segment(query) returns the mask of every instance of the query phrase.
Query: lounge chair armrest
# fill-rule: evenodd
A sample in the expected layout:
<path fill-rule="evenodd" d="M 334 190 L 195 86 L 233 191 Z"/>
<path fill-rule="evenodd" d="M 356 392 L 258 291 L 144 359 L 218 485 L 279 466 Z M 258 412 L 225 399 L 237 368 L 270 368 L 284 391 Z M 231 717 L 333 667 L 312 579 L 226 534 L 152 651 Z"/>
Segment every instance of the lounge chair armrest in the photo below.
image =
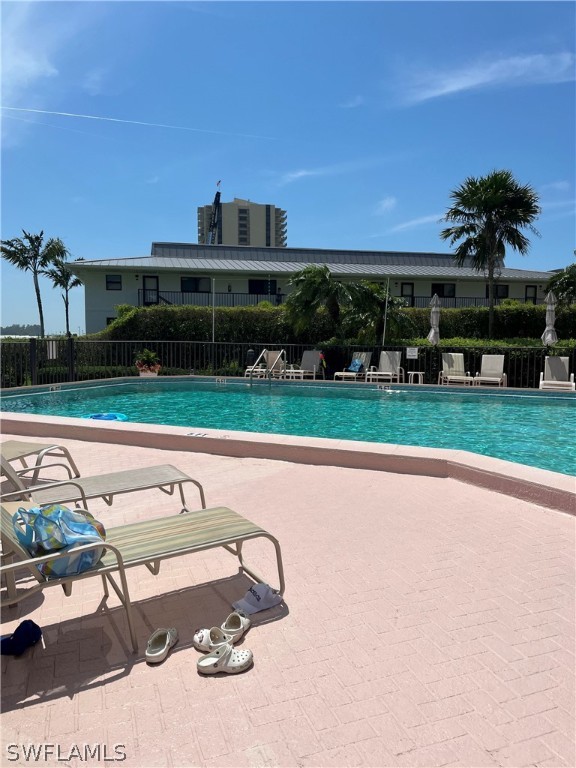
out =
<path fill-rule="evenodd" d="M 84 508 L 87 508 L 88 502 L 84 490 L 80 484 L 71 479 L 62 481 L 46 483 L 26 487 L 26 488 L 2 494 L 2 500 L 8 500 L 12 499 L 17 501 L 22 499 L 18 497 L 33 495 L 34 492 L 59 488 L 66 486 L 74 486 L 79 492 L 79 497 L 81 498 Z"/>
<path fill-rule="evenodd" d="M 15 473 L 19 476 L 24 476 L 28 473 L 32 473 L 37 475 L 43 470 L 58 467 L 64 468 L 67 471 L 69 479 L 73 477 L 72 472 L 70 468 L 67 464 L 61 463 L 56 463 L 48 464 L 44 463 L 42 464 L 38 464 L 34 466 L 23 468 L 19 468 L 12 467 Z"/>
<path fill-rule="evenodd" d="M 51 562 L 65 557 L 69 557 L 70 551 L 67 547 L 60 550 L 54 550 L 44 555 L 36 557 L 31 557 L 24 560 L 15 558 L 9 563 L 4 564 L 0 566 L 0 575 L 10 571 L 17 570 L 24 567 L 38 569 L 38 565 L 47 562 Z M 118 548 L 108 543 L 104 540 L 100 542 L 95 542 L 78 546 L 73 549 L 74 554 L 85 551 L 90 551 L 104 548 L 107 552 L 113 552 L 119 566 L 123 568 L 124 564 L 122 555 Z M 56 577 L 52 579 L 42 576 L 45 581 L 56 581 L 63 578 L 67 579 L 82 575 L 83 574 L 71 574 L 70 576 Z M 88 573 L 93 569 L 91 568 L 81 573 Z"/>

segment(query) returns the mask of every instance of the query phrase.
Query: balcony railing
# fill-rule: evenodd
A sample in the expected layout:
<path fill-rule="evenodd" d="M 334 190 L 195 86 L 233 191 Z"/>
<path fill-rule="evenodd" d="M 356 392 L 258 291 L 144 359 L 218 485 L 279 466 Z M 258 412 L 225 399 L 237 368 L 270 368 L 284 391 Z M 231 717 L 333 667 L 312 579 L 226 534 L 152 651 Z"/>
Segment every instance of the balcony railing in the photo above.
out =
<path fill-rule="evenodd" d="M 440 297 L 441 308 L 489 307 L 489 299 L 480 297 Z M 427 296 L 416 296 L 414 297 L 402 297 L 408 306 L 412 306 L 418 308 L 425 308 L 430 307 L 431 297 Z M 527 300 L 523 298 L 512 299 L 520 303 L 543 304 L 543 299 L 535 301 L 531 299 Z M 501 299 L 495 298 L 494 303 L 496 307 L 506 299 Z"/>
<path fill-rule="evenodd" d="M 282 304 L 286 299 L 286 294 L 254 294 L 231 292 L 189 292 L 161 291 L 144 289 L 138 289 L 138 306 L 150 306 L 159 304 L 181 306 L 186 305 L 211 307 L 214 300 L 214 306 L 221 307 L 254 306 L 263 301 L 278 305 Z"/>
<path fill-rule="evenodd" d="M 160 304 L 167 304 L 179 306 L 187 305 L 198 306 L 212 306 L 213 296 L 212 292 L 182 292 L 139 289 L 138 294 L 138 306 L 148 306 Z M 215 292 L 214 297 L 214 306 L 221 307 L 254 306 L 263 301 L 278 305 L 283 304 L 286 300 L 288 294 L 253 294 L 238 292 Z M 489 302 L 488 298 L 475 297 L 443 297 L 439 299 L 443 308 L 489 307 Z M 419 308 L 428 308 L 432 298 L 428 296 L 416 296 L 414 297 L 402 297 L 408 306 Z M 523 303 L 533 303 L 542 304 L 543 300 L 539 299 L 535 302 L 520 298 L 513 300 Z M 502 303 L 503 299 L 495 299 L 496 306 Z"/>

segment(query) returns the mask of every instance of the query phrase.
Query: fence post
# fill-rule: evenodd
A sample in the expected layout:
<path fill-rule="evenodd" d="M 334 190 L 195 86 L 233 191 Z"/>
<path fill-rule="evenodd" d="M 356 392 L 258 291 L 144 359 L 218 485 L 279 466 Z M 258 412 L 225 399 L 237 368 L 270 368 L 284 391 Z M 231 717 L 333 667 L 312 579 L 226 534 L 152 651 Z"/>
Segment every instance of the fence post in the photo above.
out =
<path fill-rule="evenodd" d="M 33 386 L 37 385 L 38 380 L 37 361 L 37 339 L 33 337 L 29 339 L 30 345 L 30 363 L 31 383 Z"/>
<path fill-rule="evenodd" d="M 75 371 L 75 354 L 74 341 L 73 337 L 67 337 L 67 353 L 68 375 L 68 381 L 72 382 L 76 380 Z"/>

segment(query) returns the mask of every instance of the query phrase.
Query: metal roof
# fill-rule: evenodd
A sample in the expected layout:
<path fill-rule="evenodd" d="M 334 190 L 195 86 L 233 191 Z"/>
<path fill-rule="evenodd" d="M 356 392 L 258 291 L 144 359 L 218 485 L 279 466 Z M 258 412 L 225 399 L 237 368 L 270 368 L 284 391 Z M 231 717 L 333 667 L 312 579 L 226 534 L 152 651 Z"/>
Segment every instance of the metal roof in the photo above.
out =
<path fill-rule="evenodd" d="M 185 244 L 179 243 L 152 243 L 151 255 L 155 257 L 221 260 L 256 261 L 308 264 L 359 264 L 368 265 L 395 264 L 440 266 L 453 264 L 453 254 L 374 251 L 359 251 L 306 248 L 288 248 L 241 246 Z"/>
<path fill-rule="evenodd" d="M 205 273 L 291 275 L 301 270 L 304 266 L 319 263 L 312 260 L 304 261 L 267 261 L 248 259 L 200 258 L 157 256 L 141 257 L 68 262 L 71 271 L 81 276 L 83 271 L 106 270 L 110 269 L 155 272 L 176 271 L 180 273 L 200 272 Z M 406 277 L 418 278 L 437 277 L 456 279 L 478 279 L 480 275 L 477 271 L 469 267 L 456 267 L 451 257 L 440 264 L 421 264 L 393 263 L 385 264 L 325 262 L 329 269 L 336 276 L 361 278 Z M 499 278 L 511 281 L 546 281 L 552 276 L 551 272 L 530 270 L 510 269 L 503 267 Z M 205 249 L 211 253 L 213 246 Z M 270 257 L 269 249 L 265 249 Z"/>

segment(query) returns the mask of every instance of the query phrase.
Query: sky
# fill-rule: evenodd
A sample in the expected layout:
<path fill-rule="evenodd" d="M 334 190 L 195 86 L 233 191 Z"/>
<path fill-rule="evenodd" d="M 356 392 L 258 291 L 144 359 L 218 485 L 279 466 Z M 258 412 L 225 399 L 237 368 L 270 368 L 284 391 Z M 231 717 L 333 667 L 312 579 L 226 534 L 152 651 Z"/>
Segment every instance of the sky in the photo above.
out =
<path fill-rule="evenodd" d="M 507 252 L 506 266 L 542 270 L 562 268 L 575 261 L 575 58 L 576 5 L 571 2 L 359 2 L 130 2 L 2 2 L 1 183 L 1 239 L 20 237 L 23 230 L 63 239 L 73 260 L 149 256 L 152 241 L 197 242 L 197 207 L 211 203 L 220 179 L 223 203 L 238 197 L 286 209 L 289 247 L 447 253 L 450 246 L 439 237 L 451 192 L 467 179 L 505 168 L 537 191 L 542 209 L 527 257 Z M 2 260 L 1 326 L 39 322 L 32 279 Z M 59 291 L 44 277 L 41 283 L 47 333 L 65 332 L 64 307 Z M 84 333 L 84 288 L 71 291 L 71 331 Z"/>

